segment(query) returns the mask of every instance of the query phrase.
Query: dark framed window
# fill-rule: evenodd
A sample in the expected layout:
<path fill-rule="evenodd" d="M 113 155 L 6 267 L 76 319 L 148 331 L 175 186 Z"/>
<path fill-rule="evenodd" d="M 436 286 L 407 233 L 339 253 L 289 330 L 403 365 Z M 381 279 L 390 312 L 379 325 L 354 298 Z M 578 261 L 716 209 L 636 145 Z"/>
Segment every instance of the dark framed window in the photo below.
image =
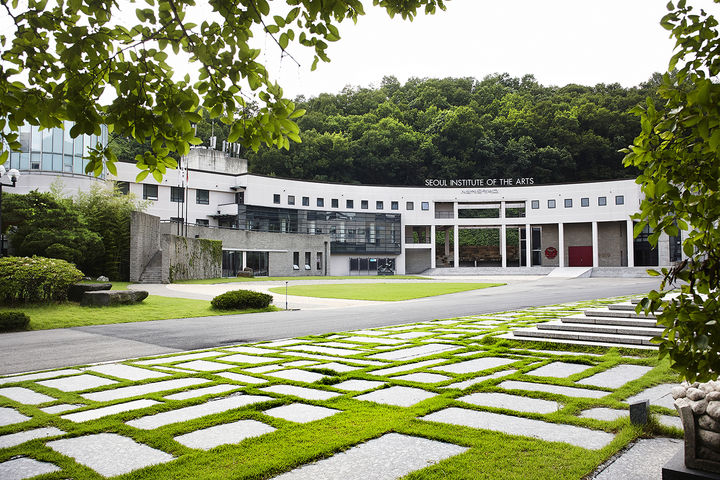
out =
<path fill-rule="evenodd" d="M 352 200 L 346 200 L 346 208 L 350 209 L 354 208 L 354 201 Z"/>
<path fill-rule="evenodd" d="M 583 198 L 581 198 L 581 207 L 589 207 L 589 198 L 585 197 Z"/>
<path fill-rule="evenodd" d="M 414 210 L 414 202 L 406 202 L 406 210 Z"/>
<path fill-rule="evenodd" d="M 624 205 L 624 196 L 622 195 L 618 195 L 616 196 L 615 197 L 615 204 L 618 205 Z"/>
<path fill-rule="evenodd" d="M 209 226 L 209 220 L 207 219 L 196 219 L 195 223 L 199 226 Z"/>
<path fill-rule="evenodd" d="M 361 209 L 368 209 L 369 204 L 368 200 L 361 200 Z"/>
<path fill-rule="evenodd" d="M 573 203 L 572 199 L 565 199 L 564 202 L 564 207 L 567 208 L 572 208 L 573 204 Z"/>
<path fill-rule="evenodd" d="M 116 183 L 116 187 L 119 192 L 124 195 L 127 195 L 129 192 L 129 182 L 123 181 L 117 181 Z"/>
<path fill-rule="evenodd" d="M 317 252 L 316 257 L 316 269 L 318 270 L 322 270 L 322 266 L 323 254 L 322 252 Z"/>
<path fill-rule="evenodd" d="M 299 260 L 300 256 L 299 252 L 293 252 L 293 270 L 299 270 Z"/>
<path fill-rule="evenodd" d="M 293 195 L 288 195 L 288 205 L 295 205 L 295 196 Z"/>
<path fill-rule="evenodd" d="M 531 209 L 539 209 L 539 200 L 532 200 L 531 203 Z"/>
<path fill-rule="evenodd" d="M 378 210 L 382 210 L 384 208 L 384 204 L 383 201 L 376 201 L 376 209 Z"/>
<path fill-rule="evenodd" d="M 339 208 L 339 200 L 337 199 L 331 199 L 331 208 Z"/>
<path fill-rule="evenodd" d="M 171 196 L 171 202 L 180 203 L 184 203 L 184 189 L 181 187 L 171 187 L 170 198 Z"/>
<path fill-rule="evenodd" d="M 305 266 L 304 264 L 305 270 L 311 270 L 311 252 L 305 252 Z"/>
<path fill-rule="evenodd" d="M 309 197 L 304 197 L 306 196 L 302 197 L 302 206 L 309 206 Z"/>
<path fill-rule="evenodd" d="M 317 198 L 317 206 L 320 207 L 324 207 L 324 198 Z"/>
<path fill-rule="evenodd" d="M 158 186 L 150 184 L 143 184 L 143 199 L 157 201 L 158 199 Z"/>
<path fill-rule="evenodd" d="M 548 200 L 548 207 L 549 209 L 553 209 L 556 208 L 556 201 L 557 200 L 552 199 Z"/>
<path fill-rule="evenodd" d="M 196 203 L 199 204 L 208 205 L 209 203 L 209 191 L 207 190 L 203 190 L 199 189 L 197 190 L 196 191 Z"/>
<path fill-rule="evenodd" d="M 602 197 L 598 197 L 598 206 L 606 206 L 607 204 L 607 198 L 604 196 L 600 196 Z"/>
<path fill-rule="evenodd" d="M 391 204 L 391 210 L 399 210 L 399 202 L 395 201 L 392 201 Z"/>
<path fill-rule="evenodd" d="M 274 194 L 273 197 L 273 203 L 276 204 L 280 204 L 280 194 Z"/>
<path fill-rule="evenodd" d="M 421 202 L 421 209 L 424 211 L 428 211 L 429 209 L 429 202 Z"/>

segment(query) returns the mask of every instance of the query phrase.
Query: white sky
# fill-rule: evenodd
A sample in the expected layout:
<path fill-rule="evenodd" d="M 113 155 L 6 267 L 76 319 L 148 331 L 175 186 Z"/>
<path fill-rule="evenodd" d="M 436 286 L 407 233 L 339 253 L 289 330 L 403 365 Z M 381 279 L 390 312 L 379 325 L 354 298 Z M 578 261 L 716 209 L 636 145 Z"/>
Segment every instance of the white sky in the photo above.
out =
<path fill-rule="evenodd" d="M 659 23 L 666 11 L 665 0 L 449 0 L 446 11 L 430 16 L 420 15 L 411 23 L 397 17 L 392 20 L 380 9 L 366 5 L 366 15 L 360 18 L 356 26 L 349 22 L 340 25 L 341 40 L 330 45 L 328 52 L 332 62 L 319 64 L 316 72 L 310 72 L 311 58 L 300 46 L 292 46 L 290 51 L 303 64 L 300 69 L 288 58 L 279 63 L 280 52 L 270 39 L 257 38 L 268 48 L 260 59 L 267 62 L 271 75 L 278 80 L 289 98 L 299 94 L 314 96 L 322 92 L 337 93 L 346 85 L 361 86 L 379 85 L 383 75 L 395 75 L 402 83 L 411 77 L 473 77 L 480 79 L 489 74 L 506 72 L 515 77 L 531 74 L 543 85 L 618 83 L 629 88 L 647 80 L 653 72 L 666 70 L 674 44 Z M 689 4 L 720 16 L 720 6 L 709 0 L 688 0 Z"/>

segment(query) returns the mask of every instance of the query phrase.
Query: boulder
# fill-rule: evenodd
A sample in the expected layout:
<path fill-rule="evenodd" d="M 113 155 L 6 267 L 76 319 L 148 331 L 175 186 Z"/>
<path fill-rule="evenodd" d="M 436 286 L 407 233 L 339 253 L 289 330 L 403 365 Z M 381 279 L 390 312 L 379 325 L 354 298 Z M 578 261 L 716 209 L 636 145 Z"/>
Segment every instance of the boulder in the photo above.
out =
<path fill-rule="evenodd" d="M 105 291 L 97 291 L 85 292 L 82 297 L 81 305 L 86 306 L 107 306 L 131 304 L 138 303 L 145 299 L 148 295 L 148 291 L 136 290 L 107 290 Z"/>
<path fill-rule="evenodd" d="M 113 287 L 111 283 L 99 283 L 97 284 L 75 284 L 71 285 L 68 291 L 68 299 L 72 301 L 81 302 L 84 293 L 92 291 L 102 291 L 109 290 Z"/>

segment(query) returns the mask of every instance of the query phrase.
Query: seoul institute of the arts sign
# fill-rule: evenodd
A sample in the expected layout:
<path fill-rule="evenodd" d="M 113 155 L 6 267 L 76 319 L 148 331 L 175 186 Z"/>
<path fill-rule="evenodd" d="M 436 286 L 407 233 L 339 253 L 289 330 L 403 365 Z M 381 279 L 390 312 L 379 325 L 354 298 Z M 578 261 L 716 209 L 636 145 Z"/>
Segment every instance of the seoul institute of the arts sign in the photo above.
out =
<path fill-rule="evenodd" d="M 466 179 L 425 179 L 425 187 L 495 187 L 518 186 L 523 186 L 534 185 L 534 178 L 530 177 L 524 178 L 488 178 Z"/>

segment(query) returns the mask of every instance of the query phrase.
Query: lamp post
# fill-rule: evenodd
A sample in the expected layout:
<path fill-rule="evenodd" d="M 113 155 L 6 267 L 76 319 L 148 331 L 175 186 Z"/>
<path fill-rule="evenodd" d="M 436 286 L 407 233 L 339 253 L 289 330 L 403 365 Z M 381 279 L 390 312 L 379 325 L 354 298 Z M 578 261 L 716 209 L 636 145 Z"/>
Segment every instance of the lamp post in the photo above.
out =
<path fill-rule="evenodd" d="M 13 168 L 6 172 L 5 166 L 0 165 L 0 257 L 4 256 L 3 255 L 4 236 L 2 233 L 2 186 L 11 187 L 15 187 L 17 182 L 20 177 L 20 172 L 16 169 Z M 2 183 L 2 179 L 6 174 L 11 182 L 12 183 L 8 184 Z"/>

